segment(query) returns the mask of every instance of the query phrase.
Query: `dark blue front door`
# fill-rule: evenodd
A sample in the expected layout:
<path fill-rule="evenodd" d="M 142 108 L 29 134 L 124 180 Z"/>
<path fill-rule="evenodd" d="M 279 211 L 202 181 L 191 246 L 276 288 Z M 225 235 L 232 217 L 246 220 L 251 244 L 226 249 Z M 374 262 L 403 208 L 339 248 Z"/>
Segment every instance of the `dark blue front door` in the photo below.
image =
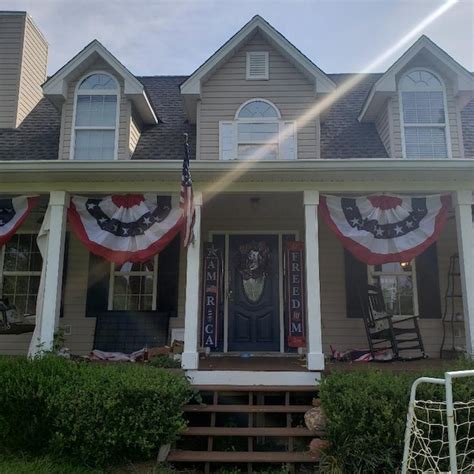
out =
<path fill-rule="evenodd" d="M 228 351 L 278 351 L 280 346 L 279 309 L 279 272 L 278 235 L 256 235 L 229 235 L 229 294 L 228 313 L 229 317 L 228 346 Z"/>

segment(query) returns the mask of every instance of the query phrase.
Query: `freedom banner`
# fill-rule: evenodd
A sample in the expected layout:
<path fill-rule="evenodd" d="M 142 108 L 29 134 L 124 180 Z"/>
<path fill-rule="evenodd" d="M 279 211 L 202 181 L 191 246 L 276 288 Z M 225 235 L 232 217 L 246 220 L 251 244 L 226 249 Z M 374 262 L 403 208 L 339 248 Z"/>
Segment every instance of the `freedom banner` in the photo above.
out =
<path fill-rule="evenodd" d="M 362 262 L 373 265 L 394 262 L 410 261 L 421 253 L 437 240 L 445 223 L 451 203 L 449 195 L 412 196 L 390 195 L 383 194 L 357 197 L 321 196 L 320 203 L 320 212 L 327 225 L 331 228 L 347 250 Z"/>
<path fill-rule="evenodd" d="M 305 332 L 305 309 L 304 276 L 304 242 L 292 241 L 286 241 L 285 246 L 286 291 L 287 289 L 286 301 L 288 317 L 288 340 L 287 342 L 289 347 L 306 347 Z"/>
<path fill-rule="evenodd" d="M 69 221 L 76 235 L 91 252 L 117 264 L 122 264 L 126 262 L 142 262 L 147 260 L 164 249 L 180 231 L 183 223 L 183 212 L 179 205 L 179 196 L 161 196 L 150 194 L 135 194 L 133 195 L 115 195 L 98 198 L 72 196 L 68 213 Z"/>
<path fill-rule="evenodd" d="M 215 348 L 218 344 L 217 340 L 218 336 L 218 323 L 221 293 L 222 261 L 220 251 L 214 247 L 212 243 L 204 243 L 203 281 L 202 316 L 202 346 Z"/>
<path fill-rule="evenodd" d="M 33 208 L 36 204 L 39 198 L 38 196 L 20 196 L 13 198 L 0 198 L 0 247 L 7 243 L 28 216 Z"/>

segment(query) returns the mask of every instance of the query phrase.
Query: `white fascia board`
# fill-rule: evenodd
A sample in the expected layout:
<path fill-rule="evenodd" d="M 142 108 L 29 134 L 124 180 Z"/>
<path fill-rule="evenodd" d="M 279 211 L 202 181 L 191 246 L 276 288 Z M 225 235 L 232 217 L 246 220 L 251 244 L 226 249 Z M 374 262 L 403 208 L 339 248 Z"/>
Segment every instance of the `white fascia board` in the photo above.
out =
<path fill-rule="evenodd" d="M 188 78 L 181 86 L 181 94 L 189 94 L 200 95 L 201 91 L 201 80 L 205 77 L 213 70 L 247 38 L 254 30 L 258 28 L 271 40 L 273 44 L 287 55 L 291 56 L 295 62 L 314 78 L 317 85 L 317 93 L 324 93 L 332 92 L 336 87 L 335 83 L 321 70 L 316 66 L 285 38 L 276 30 L 267 23 L 264 19 L 257 15 L 251 20 L 237 33 L 229 40 Z"/>
<path fill-rule="evenodd" d="M 444 172 L 455 171 L 474 171 L 474 159 L 411 160 L 387 158 L 356 158 L 352 159 L 297 160 L 291 161 L 256 161 L 251 163 L 245 160 L 229 160 L 225 161 L 211 160 L 191 160 L 191 171 L 215 173 L 228 173 L 242 168 L 251 173 L 269 172 L 346 171 L 381 171 L 387 173 L 394 171 L 440 171 Z M 114 172 L 138 172 L 142 173 L 155 172 L 172 172 L 179 171 L 182 167 L 182 160 L 122 160 L 108 161 L 31 160 L 27 161 L 0 161 L 0 173 L 16 173 L 35 174 L 40 172 L 45 173 L 71 173 L 71 175 L 86 175 L 91 173 Z"/>
<path fill-rule="evenodd" d="M 404 67 L 418 54 L 425 49 L 439 61 L 445 64 L 454 74 L 456 78 L 454 84 L 455 94 L 464 93 L 473 93 L 474 89 L 474 76 L 442 49 L 427 37 L 423 35 L 419 40 L 412 45 L 384 74 L 372 87 L 359 116 L 359 121 L 372 121 L 377 112 L 372 104 L 376 96 L 380 94 L 387 96 L 391 94 L 395 94 L 397 90 L 396 76 L 400 71 Z"/>

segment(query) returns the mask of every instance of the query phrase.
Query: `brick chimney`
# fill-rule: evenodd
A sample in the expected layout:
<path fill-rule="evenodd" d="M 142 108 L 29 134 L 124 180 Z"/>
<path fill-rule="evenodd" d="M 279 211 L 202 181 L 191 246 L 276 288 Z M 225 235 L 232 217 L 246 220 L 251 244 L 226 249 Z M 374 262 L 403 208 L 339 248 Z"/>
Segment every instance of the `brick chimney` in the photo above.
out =
<path fill-rule="evenodd" d="M 43 97 L 41 85 L 46 79 L 48 45 L 43 35 L 26 12 L 6 11 L 0 11 L 0 128 L 17 128 L 25 118 Z"/>

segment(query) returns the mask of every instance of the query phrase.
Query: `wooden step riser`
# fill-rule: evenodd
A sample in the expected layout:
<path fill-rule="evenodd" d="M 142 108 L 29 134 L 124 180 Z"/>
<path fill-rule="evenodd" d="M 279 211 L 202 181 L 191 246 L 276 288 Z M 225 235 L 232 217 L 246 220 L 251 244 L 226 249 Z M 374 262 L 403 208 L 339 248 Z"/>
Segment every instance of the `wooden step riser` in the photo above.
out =
<path fill-rule="evenodd" d="M 291 428 L 281 427 L 271 428 L 273 427 L 248 427 L 250 428 L 244 427 L 231 428 L 225 427 L 190 427 L 180 435 L 185 436 L 232 436 L 255 437 L 319 437 L 325 434 L 321 431 L 313 432 L 306 428 L 300 427 Z"/>
<path fill-rule="evenodd" d="M 193 413 L 285 413 L 289 414 L 294 413 L 305 413 L 314 406 L 308 405 L 235 405 L 187 405 L 183 408 L 184 412 Z"/>
<path fill-rule="evenodd" d="M 288 386 L 276 385 L 272 386 L 260 385 L 196 385 L 192 387 L 201 392 L 217 392 L 221 393 L 238 392 L 250 392 L 254 393 L 273 392 L 291 392 L 293 393 L 310 392 L 317 394 L 320 389 L 316 386 Z"/>
<path fill-rule="evenodd" d="M 205 462 L 228 463 L 246 463 L 250 462 L 255 463 L 314 463 L 318 461 L 320 457 L 307 452 L 238 452 L 200 451 L 174 450 L 169 453 L 167 461 L 172 462 Z"/>

